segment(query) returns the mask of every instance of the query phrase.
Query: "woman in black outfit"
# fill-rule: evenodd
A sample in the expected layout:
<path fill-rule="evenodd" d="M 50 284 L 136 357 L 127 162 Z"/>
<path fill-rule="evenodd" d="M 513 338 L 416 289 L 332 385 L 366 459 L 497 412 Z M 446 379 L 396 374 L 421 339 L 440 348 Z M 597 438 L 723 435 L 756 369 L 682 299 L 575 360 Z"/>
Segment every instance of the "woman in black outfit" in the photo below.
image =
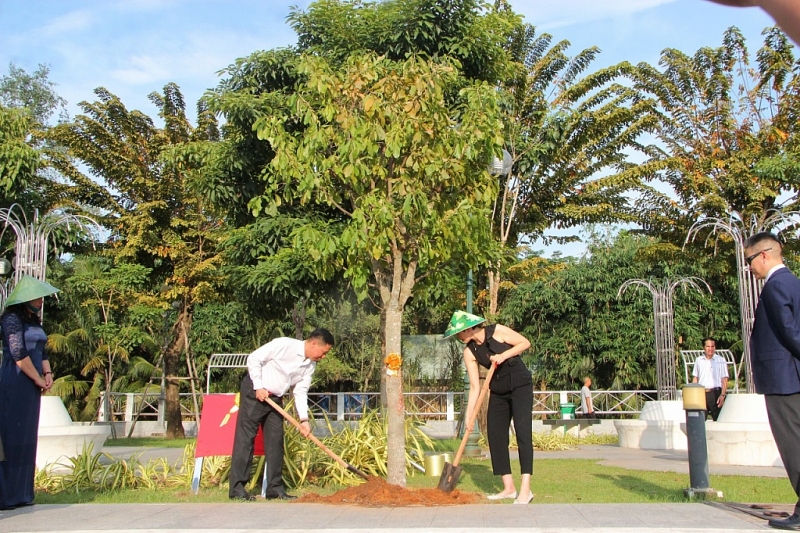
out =
<path fill-rule="evenodd" d="M 501 492 L 487 496 L 490 500 L 513 499 L 515 504 L 527 504 L 534 498 L 529 485 L 533 468 L 532 424 L 533 390 L 531 375 L 519 355 L 530 347 L 530 341 L 510 328 L 499 324 L 482 326 L 486 319 L 460 311 L 455 311 L 444 338 L 454 335 L 466 345 L 463 356 L 470 383 L 470 390 L 466 412 L 468 421 L 475 408 L 480 389 L 478 364 L 488 369 L 493 365 L 498 365 L 489 386 L 491 392 L 489 401 L 487 419 L 488 439 L 492 463 L 493 473 L 502 477 L 504 487 Z M 509 453 L 509 432 L 512 419 L 516 433 L 521 471 L 521 483 L 519 493 L 516 489 L 511 472 Z M 467 426 L 466 431 L 471 432 L 473 428 Z"/>

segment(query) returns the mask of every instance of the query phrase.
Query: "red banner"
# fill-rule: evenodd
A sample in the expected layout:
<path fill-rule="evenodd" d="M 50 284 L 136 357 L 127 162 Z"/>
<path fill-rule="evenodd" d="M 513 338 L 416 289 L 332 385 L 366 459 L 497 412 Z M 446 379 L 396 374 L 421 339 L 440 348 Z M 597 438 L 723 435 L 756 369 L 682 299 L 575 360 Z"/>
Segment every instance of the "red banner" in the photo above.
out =
<path fill-rule="evenodd" d="M 195 457 L 218 456 L 228 456 L 232 455 L 234 437 L 238 411 L 238 394 L 204 394 L 201 421 L 198 434 Z M 260 427 L 254 443 L 254 455 L 264 455 L 262 431 Z"/>

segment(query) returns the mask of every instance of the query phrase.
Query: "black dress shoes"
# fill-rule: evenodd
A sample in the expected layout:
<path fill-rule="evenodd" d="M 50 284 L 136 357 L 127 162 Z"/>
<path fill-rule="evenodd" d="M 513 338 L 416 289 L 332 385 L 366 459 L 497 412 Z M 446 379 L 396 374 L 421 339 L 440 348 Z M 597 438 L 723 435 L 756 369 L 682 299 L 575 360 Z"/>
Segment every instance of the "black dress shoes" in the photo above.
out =
<path fill-rule="evenodd" d="M 297 499 L 297 496 L 291 495 L 282 490 L 277 491 L 266 491 L 266 499 L 293 500 Z"/>
<path fill-rule="evenodd" d="M 248 494 L 239 494 L 241 495 L 237 495 L 229 496 L 229 499 L 237 501 L 254 501 L 256 500 L 256 496 Z"/>
<path fill-rule="evenodd" d="M 784 519 L 770 519 L 767 524 L 772 527 L 777 529 L 790 530 L 800 531 L 800 515 L 794 514 L 788 518 Z"/>

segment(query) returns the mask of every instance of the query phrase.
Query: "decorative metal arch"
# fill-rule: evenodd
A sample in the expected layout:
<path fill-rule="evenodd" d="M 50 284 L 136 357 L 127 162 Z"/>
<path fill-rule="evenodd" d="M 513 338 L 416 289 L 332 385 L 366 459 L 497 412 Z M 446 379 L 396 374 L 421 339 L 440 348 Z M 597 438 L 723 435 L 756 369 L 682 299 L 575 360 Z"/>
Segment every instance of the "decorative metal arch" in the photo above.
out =
<path fill-rule="evenodd" d="M 630 286 L 639 286 L 648 289 L 652 295 L 656 360 L 657 366 L 657 392 L 659 400 L 677 400 L 676 371 L 676 356 L 674 338 L 674 328 L 673 297 L 675 290 L 679 287 L 691 287 L 702 293 L 701 283 L 711 293 L 711 289 L 704 280 L 694 277 L 684 277 L 673 280 L 665 280 L 660 283 L 639 279 L 630 279 L 622 284 L 618 292 L 617 298 L 621 297 Z"/>
<path fill-rule="evenodd" d="M 98 223 L 90 217 L 72 214 L 62 209 L 55 209 L 40 217 L 38 211 L 34 211 L 33 218 L 30 222 L 20 204 L 14 204 L 9 207 L 0 209 L 0 222 L 4 223 L 0 236 L 1 240 L 9 226 L 14 232 L 16 237 L 15 252 L 15 267 L 13 280 L 9 280 L 9 286 L 0 291 L 0 305 L 5 303 L 6 291 L 10 291 L 24 274 L 30 275 L 42 281 L 46 281 L 46 275 L 48 243 L 54 230 L 59 227 L 66 227 L 69 232 L 74 226 L 82 233 L 88 235 L 93 242 L 97 242 L 102 231 Z"/>
<path fill-rule="evenodd" d="M 711 228 L 711 232 L 706 239 L 705 246 L 714 236 L 714 244 L 718 241 L 721 232 L 727 234 L 735 245 L 741 319 L 744 372 L 747 393 L 755 393 L 751 367 L 749 341 L 755 316 L 755 311 L 763 284 L 763 280 L 756 280 L 752 275 L 744 260 L 744 242 L 752 235 L 779 227 L 795 227 L 794 232 L 800 227 L 800 211 L 792 211 L 784 212 L 773 209 L 767 211 L 764 218 L 752 217 L 748 226 L 739 214 L 734 212 L 727 219 L 711 217 L 695 222 L 689 230 L 684 246 L 695 239 L 701 229 Z"/>

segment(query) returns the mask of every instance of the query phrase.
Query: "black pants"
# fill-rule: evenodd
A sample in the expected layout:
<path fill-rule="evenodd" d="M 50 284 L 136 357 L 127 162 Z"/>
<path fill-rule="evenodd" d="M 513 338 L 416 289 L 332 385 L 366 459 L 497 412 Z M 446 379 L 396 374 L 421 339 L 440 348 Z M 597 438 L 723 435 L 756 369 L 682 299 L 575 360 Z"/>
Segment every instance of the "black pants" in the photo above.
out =
<path fill-rule="evenodd" d="M 519 453 L 520 468 L 522 474 L 532 474 L 533 468 L 532 422 L 533 390 L 532 383 L 513 388 L 510 393 L 504 394 L 491 393 L 487 413 L 487 431 L 493 471 L 494 475 L 502 475 L 511 474 L 511 470 L 509 454 L 509 431 L 512 418 L 514 423 Z"/>
<path fill-rule="evenodd" d="M 722 408 L 718 406 L 717 402 L 722 392 L 721 388 L 707 389 L 705 393 L 706 398 L 707 414 L 711 415 L 713 421 L 717 421 Z"/>
<path fill-rule="evenodd" d="M 792 486 L 799 500 L 795 505 L 795 513 L 800 514 L 800 446 L 797 445 L 800 441 L 800 393 L 789 395 L 765 395 L 768 417 L 775 442 Z"/>
<path fill-rule="evenodd" d="M 249 480 L 253 460 L 254 442 L 260 425 L 262 428 L 267 467 L 267 493 L 283 490 L 282 476 L 284 425 L 282 415 L 273 409 L 268 403 L 257 401 L 250 376 L 246 374 L 241 384 L 239 408 L 235 433 L 230 474 L 229 497 L 242 497 L 247 494 L 245 486 Z M 270 399 L 282 407 L 282 398 L 271 395 Z"/>

